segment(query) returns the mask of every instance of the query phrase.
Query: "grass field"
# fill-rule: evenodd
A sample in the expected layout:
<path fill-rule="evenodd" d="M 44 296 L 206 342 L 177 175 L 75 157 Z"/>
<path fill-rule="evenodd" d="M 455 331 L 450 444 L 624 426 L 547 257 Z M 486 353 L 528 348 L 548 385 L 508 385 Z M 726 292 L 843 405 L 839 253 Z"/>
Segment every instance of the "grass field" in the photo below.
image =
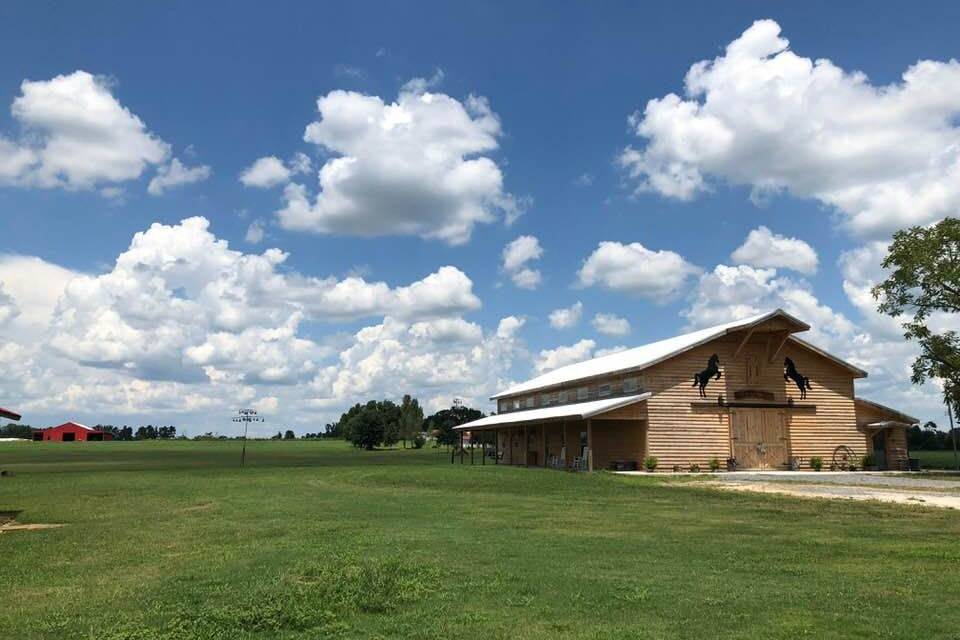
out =
<path fill-rule="evenodd" d="M 162 442 L 0 445 L 0 466 L 16 473 L 0 480 L 0 509 L 22 509 L 21 522 L 66 523 L 66 528 L 0 534 L 0 638 L 192 639 L 293 638 L 925 638 L 957 637 L 960 615 L 954 603 L 960 588 L 960 512 L 868 503 L 827 502 L 712 491 L 693 483 L 493 466 L 449 465 L 449 458 L 430 450 L 356 452 L 343 443 L 299 442 L 251 442 L 246 469 L 237 468 L 238 442 Z"/>
<path fill-rule="evenodd" d="M 918 451 L 911 450 L 909 456 L 919 458 L 923 469 L 946 469 L 955 470 L 956 466 L 954 454 L 952 450 L 935 451 Z"/>

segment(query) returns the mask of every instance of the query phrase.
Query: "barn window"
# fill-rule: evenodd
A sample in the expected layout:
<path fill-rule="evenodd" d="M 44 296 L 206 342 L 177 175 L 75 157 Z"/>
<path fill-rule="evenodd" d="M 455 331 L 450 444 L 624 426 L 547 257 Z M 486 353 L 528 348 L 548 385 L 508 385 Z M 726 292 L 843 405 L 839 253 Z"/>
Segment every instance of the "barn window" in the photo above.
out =
<path fill-rule="evenodd" d="M 545 393 L 541 395 L 541 406 L 547 406 L 551 404 L 552 404 L 551 399 L 551 394 L 547 393 Z"/>
<path fill-rule="evenodd" d="M 521 408 L 521 401 L 518 397 L 513 400 L 513 410 L 517 410 Z"/>
<path fill-rule="evenodd" d="M 568 392 L 565 390 L 558 392 L 558 401 L 561 405 L 568 402 Z"/>
<path fill-rule="evenodd" d="M 535 396 L 532 395 L 526 398 L 526 408 L 531 409 L 535 407 Z"/>
<path fill-rule="evenodd" d="M 636 393 L 639 387 L 638 380 L 636 377 L 624 378 L 622 387 L 623 393 Z"/>
<path fill-rule="evenodd" d="M 601 384 L 598 388 L 598 397 L 605 397 L 611 395 L 612 389 L 610 384 Z"/>
<path fill-rule="evenodd" d="M 577 390 L 577 400 L 586 400 L 588 396 L 588 387 L 578 387 Z"/>

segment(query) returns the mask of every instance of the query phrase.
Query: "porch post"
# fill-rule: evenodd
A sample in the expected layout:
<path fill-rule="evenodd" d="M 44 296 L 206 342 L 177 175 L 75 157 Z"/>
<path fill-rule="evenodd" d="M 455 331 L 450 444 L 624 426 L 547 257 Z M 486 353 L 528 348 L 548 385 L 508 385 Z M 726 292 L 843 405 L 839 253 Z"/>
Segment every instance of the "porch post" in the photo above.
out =
<path fill-rule="evenodd" d="M 523 425 L 523 435 L 522 439 L 523 443 L 523 457 L 524 467 L 528 466 L 528 455 L 529 451 L 528 446 L 529 446 L 528 437 L 528 429 L 527 425 Z"/>
<path fill-rule="evenodd" d="M 587 463 L 588 471 L 592 472 L 594 470 L 593 465 L 593 448 L 592 425 L 592 420 L 588 419 L 587 422 Z"/>
<path fill-rule="evenodd" d="M 495 442 L 495 446 L 494 450 L 495 456 L 495 464 L 497 465 L 499 464 L 500 436 L 500 430 L 495 428 L 494 432 L 495 438 L 494 437 Z"/>
<path fill-rule="evenodd" d="M 541 465 L 545 468 L 547 467 L 547 458 L 548 454 L 547 449 L 547 439 L 546 435 L 547 427 L 547 423 L 543 423 L 541 427 L 542 461 Z"/>

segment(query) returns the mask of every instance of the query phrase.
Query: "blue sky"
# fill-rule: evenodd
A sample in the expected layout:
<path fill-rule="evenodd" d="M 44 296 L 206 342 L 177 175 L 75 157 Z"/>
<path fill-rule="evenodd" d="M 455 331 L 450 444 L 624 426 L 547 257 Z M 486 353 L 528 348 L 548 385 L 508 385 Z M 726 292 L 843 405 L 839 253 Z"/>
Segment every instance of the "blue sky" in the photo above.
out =
<path fill-rule="evenodd" d="M 876 373 L 865 386 L 874 398 L 939 420 L 935 389 L 912 390 L 906 372 L 912 352 L 859 296 L 878 276 L 882 244 L 896 228 L 948 216 L 955 202 L 957 100 L 937 97 L 929 83 L 957 95 L 955 29 L 960 8 L 943 2 L 878 9 L 873 3 L 814 3 L 771 9 L 767 4 L 505 3 L 378 3 L 199 6 L 195 3 L 73 5 L 13 2 L 0 7 L 0 297 L 12 300 L 0 343 L 19 362 L 0 383 L 0 404 L 21 408 L 29 421 L 167 422 L 224 431 L 223 418 L 240 403 L 258 404 L 276 423 L 313 431 L 355 399 L 413 392 L 437 407 L 457 396 L 479 402 L 502 384 L 604 349 L 635 345 L 773 304 L 787 306 L 817 327 L 811 339 Z M 237 292 L 211 301 L 211 271 L 167 279 L 151 299 L 118 293 L 118 258 L 155 222 L 174 230 L 148 239 L 183 261 L 226 249 L 256 256 L 276 247 L 288 255 L 265 269 L 285 283 L 279 294 L 251 275 Z M 338 92 L 348 113 L 377 98 L 386 104 L 443 95 L 414 120 L 409 137 L 375 136 L 318 110 L 317 99 Z M 114 103 L 116 121 L 85 128 L 102 115 L 50 110 L 46 97 L 86 91 Z M 358 172 L 339 206 L 321 187 L 316 172 L 352 155 L 359 155 Z M 384 298 L 364 311 L 345 313 L 304 302 L 339 283 L 352 283 L 351 296 Z M 71 163 L 49 167 L 42 158 L 3 176 L 4 154 L 51 152 L 62 134 L 71 142 Z M 189 324 L 184 318 L 212 307 L 248 306 L 271 317 L 258 322 Z M 258 158 L 275 157 L 287 175 L 266 189 L 239 180 Z M 761 19 L 773 20 L 751 31 L 762 50 L 782 37 L 790 42 L 734 60 L 725 50 Z M 828 62 L 841 76 L 806 77 L 802 68 L 773 62 L 782 53 Z M 504 267 L 503 249 L 520 236 L 535 237 L 540 250 L 511 270 Z M 398 291 L 451 266 L 470 282 L 444 280 L 420 297 Z M 671 106 L 655 120 L 643 109 L 671 94 L 701 110 L 695 122 Z M 192 178 L 150 194 L 150 181 L 174 165 L 194 171 Z M 716 59 L 698 96 L 684 90 L 684 79 L 693 64 Z M 590 323 L 598 313 L 629 321 L 630 333 L 607 336 Z M 551 326 L 550 313 L 581 302 L 581 319 L 568 329 Z M 121 177 L 96 169 L 104 148 L 122 148 Z M 930 83 L 904 81 L 903 72 L 923 59 L 935 64 Z M 303 187 L 306 211 L 284 217 L 289 183 Z M 175 299 L 197 304 L 153 325 L 145 319 Z M 37 286 L 57 291 L 45 314 L 26 309 Z M 373 354 L 370 340 L 410 342 L 411 331 L 424 340 L 409 352 L 391 346 Z M 238 348 L 255 353 L 264 343 L 282 346 L 265 360 L 231 358 Z M 772 82 L 804 98 L 804 109 L 766 92 Z M 512 276 L 523 269 L 540 272 L 539 284 L 517 287 Z M 292 352 L 299 370 L 262 375 Z M 448 164 L 434 171 L 422 150 L 432 143 Z M 445 232 L 450 215 L 471 217 L 466 232 Z M 91 280 L 61 300 L 59 294 L 75 276 Z M 290 164 L 297 153 L 309 158 L 310 168 L 298 173 Z M 498 325 L 509 316 L 521 324 L 498 337 Z M 206 231 L 179 222 L 197 215 L 207 220 Z M 394 321 L 390 336 L 359 338 Z M 304 139 L 308 124 L 324 122 L 312 142 Z M 211 245 L 184 247 L 185 238 L 204 236 Z M 398 198 L 409 208 L 404 225 L 397 222 Z M 754 248 L 730 257 L 757 230 Z M 455 118 L 449 130 L 424 121 Z M 465 185 L 448 186 L 461 169 Z"/>

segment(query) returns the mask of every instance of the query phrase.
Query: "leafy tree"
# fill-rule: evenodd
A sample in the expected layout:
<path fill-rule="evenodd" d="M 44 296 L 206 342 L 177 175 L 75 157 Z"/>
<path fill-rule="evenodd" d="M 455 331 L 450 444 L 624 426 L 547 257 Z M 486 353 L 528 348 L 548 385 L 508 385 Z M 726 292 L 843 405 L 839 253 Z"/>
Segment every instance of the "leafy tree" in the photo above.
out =
<path fill-rule="evenodd" d="M 938 330 L 934 325 L 938 314 L 960 314 L 960 220 L 947 218 L 931 227 L 916 227 L 896 232 L 882 266 L 891 271 L 888 278 L 873 288 L 872 293 L 879 302 L 878 311 L 903 320 L 904 338 L 918 344 L 921 351 L 912 366 L 912 381 L 919 385 L 931 377 L 943 380 L 947 399 L 956 411 L 960 390 L 960 336 L 953 330 Z"/>
<path fill-rule="evenodd" d="M 450 409 L 444 409 L 430 416 L 424 421 L 424 425 L 427 430 L 434 434 L 438 445 L 455 445 L 459 440 L 459 434 L 452 429 L 458 426 L 485 416 L 481 411 L 467 407 L 456 400 Z"/>
<path fill-rule="evenodd" d="M 423 430 L 424 416 L 423 411 L 417 400 L 409 395 L 404 395 L 399 412 L 399 436 L 403 443 L 404 448 L 406 448 L 408 440 L 413 440 Z"/>
<path fill-rule="evenodd" d="M 292 440 L 296 439 L 296 435 L 295 434 L 292 430 L 289 429 L 285 431 L 284 436 L 283 436 L 285 440 Z"/>
<path fill-rule="evenodd" d="M 356 446 L 369 450 L 373 449 L 384 440 L 384 423 L 383 416 L 376 401 L 370 401 L 348 419 L 346 426 L 347 431 L 350 435 L 351 442 Z"/>
<path fill-rule="evenodd" d="M 385 400 L 376 404 L 380 414 L 384 430 L 382 442 L 385 446 L 393 446 L 400 440 L 400 421 L 401 411 L 399 406 L 390 400 Z"/>
<path fill-rule="evenodd" d="M 136 440 L 153 439 L 157 439 L 158 435 L 158 431 L 153 425 L 141 426 L 137 430 L 135 436 Z"/>

